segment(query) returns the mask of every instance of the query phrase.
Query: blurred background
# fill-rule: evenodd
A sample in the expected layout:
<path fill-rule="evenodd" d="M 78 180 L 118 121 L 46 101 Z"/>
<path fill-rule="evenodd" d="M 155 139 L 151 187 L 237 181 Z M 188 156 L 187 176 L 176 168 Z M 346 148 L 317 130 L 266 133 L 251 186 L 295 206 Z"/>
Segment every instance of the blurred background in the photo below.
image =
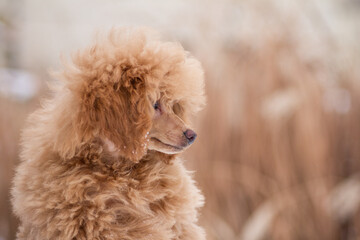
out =
<path fill-rule="evenodd" d="M 200 222 L 206 229 L 209 240 L 283 240 L 296 239 L 360 240 L 360 0 L 352 0 L 159 0 L 148 1 L 142 0 L 0 0 L 0 240 L 9 240 L 15 237 L 17 222 L 11 211 L 9 192 L 15 167 L 19 161 L 19 135 L 27 115 L 39 106 L 39 101 L 49 93 L 45 82 L 54 81 L 47 72 L 60 68 L 60 56 L 68 57 L 73 51 L 90 43 L 96 31 L 124 25 L 143 25 L 152 27 L 162 32 L 166 39 L 178 41 L 202 62 L 206 76 L 208 103 L 195 122 L 199 138 L 184 157 L 188 168 L 195 171 L 195 177 L 206 198 L 206 204 L 201 213 Z"/>

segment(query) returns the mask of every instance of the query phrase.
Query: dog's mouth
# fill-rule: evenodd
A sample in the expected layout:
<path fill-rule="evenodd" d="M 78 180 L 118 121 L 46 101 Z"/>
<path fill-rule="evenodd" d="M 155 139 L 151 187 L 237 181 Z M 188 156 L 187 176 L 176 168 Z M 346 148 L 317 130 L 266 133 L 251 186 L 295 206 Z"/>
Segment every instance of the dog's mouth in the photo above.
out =
<path fill-rule="evenodd" d="M 185 148 L 184 147 L 172 145 L 164 142 L 158 139 L 159 138 L 152 137 L 151 140 L 154 141 L 155 145 L 160 145 L 159 148 L 160 146 L 159 150 L 156 146 L 155 150 L 157 150 L 161 152 L 168 153 L 176 153 L 181 151 Z"/>

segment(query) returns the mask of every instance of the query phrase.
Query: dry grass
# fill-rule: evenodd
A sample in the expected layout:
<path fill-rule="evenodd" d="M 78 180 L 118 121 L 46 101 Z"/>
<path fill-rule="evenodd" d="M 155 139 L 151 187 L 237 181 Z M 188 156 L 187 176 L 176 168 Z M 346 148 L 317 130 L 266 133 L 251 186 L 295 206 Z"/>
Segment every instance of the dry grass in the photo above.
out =
<path fill-rule="evenodd" d="M 0 188 L 0 239 L 14 239 L 14 235 L 17 227 L 17 222 L 12 213 L 9 192 L 13 175 L 14 175 L 14 168 L 18 161 L 20 131 L 24 123 L 26 117 L 36 104 L 35 100 L 29 103 L 24 104 L 15 102 L 7 99 L 1 98 L 0 101 L 0 107 L 2 114 L 0 114 Z"/>
<path fill-rule="evenodd" d="M 321 81 L 319 71 L 331 71 L 331 68 L 320 69 L 319 63 L 305 63 L 300 60 L 286 42 L 276 40 L 267 42 L 264 47 L 241 56 L 229 53 L 229 62 L 236 62 L 236 67 L 229 71 L 237 78 L 228 83 L 227 91 L 218 91 L 209 88 L 209 107 L 203 118 L 200 130 L 201 140 L 194 151 L 195 167 L 198 178 L 207 198 L 207 209 L 211 213 L 203 218 L 210 230 L 215 230 L 214 236 L 219 236 L 223 230 L 216 228 L 223 226 L 217 221 L 226 222 L 232 233 L 226 239 L 237 239 L 245 231 L 244 227 L 255 212 L 262 208 L 264 204 L 271 204 L 272 212 L 266 232 L 266 239 L 340 239 L 340 235 L 348 235 L 355 231 L 355 236 L 360 236 L 351 215 L 344 221 L 331 214 L 326 203 L 338 183 L 354 175 L 359 173 L 360 115 L 360 91 L 354 84 L 359 77 L 342 72 L 336 73 L 339 77 L 337 86 L 328 86 Z M 291 65 L 291 72 L 286 72 L 279 63 L 284 53 L 288 58 L 286 63 Z M 336 99 L 335 103 L 343 102 L 341 107 L 327 106 L 327 98 Z M 229 95 L 238 99 L 229 105 Z"/>
<path fill-rule="evenodd" d="M 246 39 L 234 39 L 231 48 L 225 48 L 218 59 L 220 70 L 213 66 L 207 66 L 210 82 L 218 82 L 218 85 L 208 86 L 209 103 L 200 125 L 200 134 L 201 138 L 192 153 L 194 161 L 193 168 L 197 170 L 197 177 L 206 194 L 207 204 L 203 220 L 212 239 L 360 239 L 359 223 L 360 209 L 359 192 L 360 182 L 357 176 L 348 187 L 347 193 L 337 188 L 340 183 L 359 174 L 360 166 L 360 90 L 359 85 L 360 75 L 354 70 L 358 61 L 355 55 L 348 55 L 352 60 L 346 65 L 341 65 L 340 56 L 349 50 L 340 46 L 335 36 L 322 35 L 324 52 L 307 58 L 298 51 L 308 44 L 308 51 L 316 51 L 314 43 L 305 38 L 303 42 L 293 38 L 298 18 L 289 23 L 279 23 L 277 30 L 283 29 L 275 34 L 271 30 L 262 32 L 260 45 Z M 333 193 L 337 191 L 347 195 L 338 200 Z M 221 75 L 221 80 L 212 79 Z M 217 76 L 215 71 L 222 71 Z"/>
<path fill-rule="evenodd" d="M 320 13 L 304 9 L 280 11 L 276 4 L 261 5 L 263 1 L 245 1 L 242 6 L 250 17 L 244 17 L 242 24 L 253 23 L 253 28 L 239 28 L 238 32 L 222 42 L 210 40 L 202 50 L 201 45 L 202 39 L 194 39 L 194 42 L 185 41 L 185 45 L 192 50 L 203 63 L 206 70 L 208 105 L 196 122 L 199 135 L 197 142 L 186 155 L 188 166 L 196 171 L 196 178 L 206 197 L 206 205 L 200 222 L 207 228 L 209 239 L 234 240 L 287 239 L 360 239 L 360 86 L 358 49 L 344 43 L 341 35 L 333 34 L 326 21 L 319 19 Z M 0 238 L 13 239 L 16 221 L 11 217 L 8 196 L 8 190 L 14 167 L 17 161 L 19 132 L 25 115 L 34 107 L 34 102 L 28 105 L 16 104 L 3 99 L 0 103 L 0 137 L 1 167 Z M 304 31 L 304 19 L 314 19 L 310 30 Z M 206 37 L 209 31 L 214 31 L 211 27 L 201 33 Z"/>

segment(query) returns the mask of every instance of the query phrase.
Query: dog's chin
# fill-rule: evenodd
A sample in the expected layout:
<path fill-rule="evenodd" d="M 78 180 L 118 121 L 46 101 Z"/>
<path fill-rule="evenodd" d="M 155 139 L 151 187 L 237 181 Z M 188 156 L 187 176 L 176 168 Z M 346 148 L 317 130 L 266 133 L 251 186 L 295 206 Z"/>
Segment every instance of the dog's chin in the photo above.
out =
<path fill-rule="evenodd" d="M 187 147 L 169 144 L 162 141 L 156 138 L 151 138 L 149 144 L 148 149 L 156 151 L 167 154 L 177 154 L 183 152 Z"/>

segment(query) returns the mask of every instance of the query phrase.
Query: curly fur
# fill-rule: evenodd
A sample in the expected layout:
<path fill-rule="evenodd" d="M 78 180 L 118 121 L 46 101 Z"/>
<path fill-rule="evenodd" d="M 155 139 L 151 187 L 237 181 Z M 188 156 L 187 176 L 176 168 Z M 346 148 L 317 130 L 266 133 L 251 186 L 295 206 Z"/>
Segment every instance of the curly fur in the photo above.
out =
<path fill-rule="evenodd" d="M 21 163 L 17 170 L 12 191 L 14 212 L 20 219 L 21 223 L 17 235 L 18 239 L 120 239 L 124 240 L 205 239 L 204 231 L 197 224 L 197 209 L 203 205 L 203 198 L 177 154 L 171 155 L 148 149 L 148 133 L 152 126 L 153 104 L 158 98 L 169 108 L 176 106 L 177 115 L 188 124 L 189 117 L 201 109 L 206 101 L 203 92 L 203 73 L 199 62 L 193 58 L 177 43 L 160 41 L 151 31 L 143 29 L 113 29 L 108 36 L 101 38 L 92 46 L 74 55 L 72 64 L 65 64 L 64 71 L 58 74 L 61 82 L 53 88 L 55 96 L 43 103 L 41 108 L 32 114 L 23 133 L 22 144 Z"/>

